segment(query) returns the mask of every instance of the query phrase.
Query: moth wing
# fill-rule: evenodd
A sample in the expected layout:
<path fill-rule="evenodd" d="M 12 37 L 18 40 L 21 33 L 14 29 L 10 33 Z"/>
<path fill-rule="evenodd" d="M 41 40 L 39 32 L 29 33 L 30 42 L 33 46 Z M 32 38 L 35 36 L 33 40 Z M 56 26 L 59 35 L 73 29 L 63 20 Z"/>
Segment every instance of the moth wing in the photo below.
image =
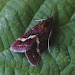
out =
<path fill-rule="evenodd" d="M 28 60 L 31 65 L 38 65 L 40 61 L 41 57 L 39 52 L 36 50 L 38 49 L 37 46 L 37 40 L 36 42 L 37 38 L 36 38 L 33 44 L 29 50 L 25 52 L 25 54 Z"/>
<path fill-rule="evenodd" d="M 18 39 L 11 45 L 10 50 L 15 51 L 13 52 L 18 52 L 22 53 L 28 51 L 31 47 L 35 41 L 35 39 L 28 39 L 26 40 L 25 38 L 21 38 L 19 39 Z"/>

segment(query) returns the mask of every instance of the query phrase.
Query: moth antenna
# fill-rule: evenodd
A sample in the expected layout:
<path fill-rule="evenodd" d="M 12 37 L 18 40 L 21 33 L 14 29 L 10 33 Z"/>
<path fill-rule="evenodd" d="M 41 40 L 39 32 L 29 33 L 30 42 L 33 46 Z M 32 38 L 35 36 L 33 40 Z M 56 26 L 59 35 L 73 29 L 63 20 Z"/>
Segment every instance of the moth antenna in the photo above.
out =
<path fill-rule="evenodd" d="M 49 34 L 48 41 L 48 50 L 50 54 L 50 38 L 52 33 L 52 29 Z"/>
<path fill-rule="evenodd" d="M 38 20 L 34 20 L 40 22 L 46 19 L 40 19 Z"/>

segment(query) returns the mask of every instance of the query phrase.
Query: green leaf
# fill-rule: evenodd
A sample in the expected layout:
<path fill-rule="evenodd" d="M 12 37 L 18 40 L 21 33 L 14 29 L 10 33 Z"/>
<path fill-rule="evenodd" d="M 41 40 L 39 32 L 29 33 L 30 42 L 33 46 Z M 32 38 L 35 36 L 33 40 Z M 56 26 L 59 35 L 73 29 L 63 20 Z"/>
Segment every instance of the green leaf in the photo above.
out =
<path fill-rule="evenodd" d="M 75 11 L 74 13 L 75 7 L 75 0 L 5 0 L 1 0 L 0 7 L 0 75 L 74 75 L 75 73 Z M 51 49 L 50 53 L 48 53 L 48 50 L 45 50 L 45 51 L 42 55 L 41 61 L 39 65 L 37 66 L 31 66 L 28 62 L 24 54 L 11 52 L 10 49 L 11 44 L 19 37 L 31 28 L 37 24 L 38 23 L 34 20 L 42 19 L 52 16 L 54 17 L 54 27 L 52 36 L 50 49 Z M 4 3 L 2 2 L 4 1 Z"/>
<path fill-rule="evenodd" d="M 7 2 L 8 1 L 10 0 L 0 0 L 0 12 L 1 10 L 5 5 Z"/>

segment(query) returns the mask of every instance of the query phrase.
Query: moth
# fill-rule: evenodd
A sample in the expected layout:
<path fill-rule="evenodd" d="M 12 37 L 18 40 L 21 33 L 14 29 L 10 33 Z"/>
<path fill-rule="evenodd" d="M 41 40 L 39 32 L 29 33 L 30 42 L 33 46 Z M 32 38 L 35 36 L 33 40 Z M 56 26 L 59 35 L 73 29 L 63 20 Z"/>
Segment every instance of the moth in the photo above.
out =
<path fill-rule="evenodd" d="M 14 42 L 13 43 L 10 48 L 10 50 L 16 52 L 25 53 L 26 56 L 28 60 L 31 65 L 38 65 L 41 59 L 41 57 L 42 53 L 46 50 L 47 46 L 49 51 L 50 39 L 50 38 L 52 31 L 52 26 L 53 22 L 52 24 L 53 18 L 52 17 L 50 18 L 48 18 L 44 20 L 40 21 L 39 22 L 37 25 L 32 28 L 26 33 L 20 37 Z"/>

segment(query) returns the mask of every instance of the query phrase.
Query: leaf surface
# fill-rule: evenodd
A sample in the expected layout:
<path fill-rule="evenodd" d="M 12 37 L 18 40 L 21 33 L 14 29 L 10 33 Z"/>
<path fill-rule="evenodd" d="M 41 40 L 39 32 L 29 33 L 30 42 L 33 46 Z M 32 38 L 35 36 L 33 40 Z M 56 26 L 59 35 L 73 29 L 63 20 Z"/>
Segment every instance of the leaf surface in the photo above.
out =
<path fill-rule="evenodd" d="M 75 0 L 5 0 L 5 3 L 0 3 L 0 75 L 74 75 L 75 73 L 75 4 Z M 38 22 L 34 20 L 40 20 L 49 17 L 49 16 L 53 16 L 54 18 L 54 27 L 51 42 L 50 50 L 51 50 L 49 54 L 47 49 L 42 55 L 41 61 L 39 65 L 37 66 L 31 66 L 28 62 L 24 54 L 16 53 L 10 51 L 10 47 L 13 42 L 14 41 L 23 34 L 38 23 Z"/>

